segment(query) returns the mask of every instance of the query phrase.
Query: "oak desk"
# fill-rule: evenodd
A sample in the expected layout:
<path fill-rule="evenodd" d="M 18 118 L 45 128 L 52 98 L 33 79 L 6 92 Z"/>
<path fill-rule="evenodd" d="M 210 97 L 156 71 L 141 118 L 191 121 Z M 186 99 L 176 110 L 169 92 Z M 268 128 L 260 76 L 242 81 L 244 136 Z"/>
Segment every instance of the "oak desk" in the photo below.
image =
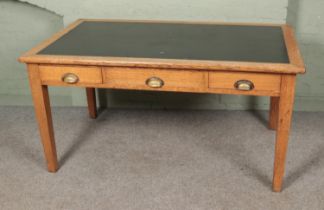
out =
<path fill-rule="evenodd" d="M 271 96 L 269 128 L 276 130 L 276 140 L 273 179 L 273 191 L 281 191 L 293 105 L 296 75 L 305 72 L 304 64 L 299 51 L 291 28 L 287 25 L 261 24 L 241 24 L 189 22 L 100 20 L 86 20 L 82 19 L 75 22 L 46 41 L 31 50 L 18 59 L 27 64 L 31 89 L 40 132 L 49 171 L 53 172 L 57 171 L 58 167 L 48 90 L 47 86 L 86 87 L 86 92 L 90 117 L 96 118 L 97 113 L 96 109 L 95 88 L 129 89 L 136 90 L 188 92 L 264 96 Z"/>

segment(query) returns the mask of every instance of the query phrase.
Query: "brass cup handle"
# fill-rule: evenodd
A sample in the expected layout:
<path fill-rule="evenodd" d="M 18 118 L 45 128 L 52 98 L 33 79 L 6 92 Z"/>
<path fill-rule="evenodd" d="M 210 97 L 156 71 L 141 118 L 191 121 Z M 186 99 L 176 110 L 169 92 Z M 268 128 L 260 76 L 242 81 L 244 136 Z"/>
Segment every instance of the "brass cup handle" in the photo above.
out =
<path fill-rule="evenodd" d="M 160 88 L 164 85 L 164 81 L 161 79 L 157 77 L 151 77 L 146 80 L 146 85 L 152 88 Z"/>
<path fill-rule="evenodd" d="M 245 91 L 249 91 L 254 89 L 254 85 L 251 81 L 247 80 L 241 80 L 237 81 L 234 85 L 234 87 L 238 90 Z"/>
<path fill-rule="evenodd" d="M 74 84 L 78 82 L 79 80 L 78 76 L 72 73 L 67 73 L 62 76 L 62 81 L 68 84 Z"/>

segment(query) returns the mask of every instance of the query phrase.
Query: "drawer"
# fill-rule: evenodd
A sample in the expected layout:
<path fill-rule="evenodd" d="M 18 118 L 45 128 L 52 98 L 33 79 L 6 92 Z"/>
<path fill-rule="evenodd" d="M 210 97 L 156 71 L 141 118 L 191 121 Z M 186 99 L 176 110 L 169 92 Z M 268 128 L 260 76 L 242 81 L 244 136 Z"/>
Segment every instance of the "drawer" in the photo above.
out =
<path fill-rule="evenodd" d="M 274 74 L 252 73 L 247 73 L 225 72 L 209 72 L 209 89 L 219 90 L 223 89 L 226 92 L 236 94 L 240 94 L 263 95 L 278 95 L 280 91 L 281 77 L 280 75 Z"/>
<path fill-rule="evenodd" d="M 129 89 L 152 90 L 179 91 L 186 91 L 201 92 L 207 90 L 208 80 L 208 73 L 206 72 L 193 71 L 181 70 L 168 70 L 154 69 L 132 68 L 108 67 L 103 69 L 103 80 L 106 86 L 113 88 Z"/>
<path fill-rule="evenodd" d="M 102 79 L 101 68 L 97 67 L 77 66 L 57 66 L 45 65 L 41 65 L 39 68 L 40 73 L 40 77 L 43 84 L 60 85 L 76 85 L 74 86 L 83 85 L 100 84 L 102 83 Z"/>

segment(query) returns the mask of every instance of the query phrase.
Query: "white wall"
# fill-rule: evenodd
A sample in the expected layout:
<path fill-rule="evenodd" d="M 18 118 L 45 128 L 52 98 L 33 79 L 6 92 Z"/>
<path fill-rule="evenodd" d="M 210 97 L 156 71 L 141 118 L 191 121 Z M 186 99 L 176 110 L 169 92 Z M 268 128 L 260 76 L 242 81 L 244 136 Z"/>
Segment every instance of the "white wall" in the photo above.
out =
<path fill-rule="evenodd" d="M 81 17 L 88 18 L 107 18 L 130 19 L 169 19 L 220 20 L 224 21 L 251 22 L 285 22 L 288 2 L 288 0 L 213 0 L 128 0 L 54 0 L 25 0 L 25 1 L 64 16 L 64 22 L 68 23 Z"/>
<path fill-rule="evenodd" d="M 288 23 L 294 26 L 297 37 L 306 66 L 306 74 L 298 78 L 297 88 L 296 107 L 298 109 L 309 111 L 319 110 L 324 111 L 324 34 L 324 0 L 289 0 L 289 13 L 287 19 Z"/>

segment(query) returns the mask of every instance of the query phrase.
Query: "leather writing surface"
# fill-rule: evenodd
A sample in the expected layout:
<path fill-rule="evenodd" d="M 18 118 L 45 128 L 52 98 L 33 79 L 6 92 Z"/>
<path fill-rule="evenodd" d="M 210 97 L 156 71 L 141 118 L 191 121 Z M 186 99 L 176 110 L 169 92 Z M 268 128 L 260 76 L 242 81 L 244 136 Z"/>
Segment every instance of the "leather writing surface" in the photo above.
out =
<path fill-rule="evenodd" d="M 85 21 L 50 45 L 38 53 L 44 55 L 102 56 L 117 57 L 151 58 L 172 59 L 215 60 L 253 62 L 289 63 L 289 61 L 281 27 L 279 26 L 251 26 L 229 25 L 191 24 L 169 23 L 108 22 Z"/>

